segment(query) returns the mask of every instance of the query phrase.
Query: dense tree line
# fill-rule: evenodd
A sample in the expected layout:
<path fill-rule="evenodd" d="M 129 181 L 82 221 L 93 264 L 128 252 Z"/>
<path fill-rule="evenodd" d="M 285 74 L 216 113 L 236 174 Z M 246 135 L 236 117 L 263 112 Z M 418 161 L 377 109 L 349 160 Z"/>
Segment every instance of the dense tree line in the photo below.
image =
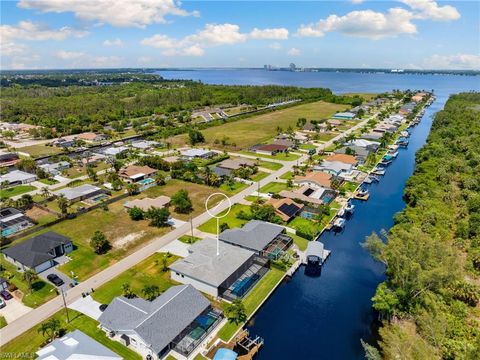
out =
<path fill-rule="evenodd" d="M 380 352 L 366 344 L 368 358 L 407 359 L 480 359 L 480 320 L 478 311 L 480 262 L 480 93 L 466 93 L 452 96 L 443 110 L 436 114 L 427 143 L 417 154 L 415 174 L 407 181 L 404 197 L 407 204 L 406 208 L 396 216 L 394 226 L 388 234 L 384 234 L 388 240 L 386 244 L 374 233 L 364 244 L 378 261 L 382 261 L 386 266 L 387 281 L 379 285 L 372 304 L 384 321 L 381 329 Z"/>

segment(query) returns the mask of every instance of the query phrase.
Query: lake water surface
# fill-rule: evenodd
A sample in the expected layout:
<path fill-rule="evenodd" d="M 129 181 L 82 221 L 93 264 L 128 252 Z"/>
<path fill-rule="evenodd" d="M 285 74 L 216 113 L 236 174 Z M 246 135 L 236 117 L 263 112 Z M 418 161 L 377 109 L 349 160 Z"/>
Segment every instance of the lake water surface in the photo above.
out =
<path fill-rule="evenodd" d="M 404 208 L 402 197 L 405 182 L 413 172 L 416 151 L 424 145 L 430 129 L 433 114 L 442 109 L 449 95 L 463 91 L 480 90 L 480 77 L 457 76 L 342 73 L 323 72 L 315 73 L 271 72 L 260 70 L 196 70 L 192 71 L 159 71 L 167 79 L 188 79 L 199 80 L 205 83 L 255 85 L 273 84 L 331 88 L 335 93 L 358 92 L 382 92 L 394 89 L 434 89 L 437 99 L 426 112 L 421 123 L 414 129 L 407 149 L 401 149 L 398 158 L 390 165 L 380 183 L 370 185 L 371 196 L 367 202 L 355 201 L 356 210 L 342 233 L 325 232 L 320 239 L 332 253 L 318 278 L 307 277 L 301 267 L 290 281 L 284 282 L 257 313 L 249 327 L 252 334 L 257 334 L 265 339 L 265 344 L 256 359 L 363 359 L 364 355 L 359 339 L 370 340 L 373 335 L 372 326 L 376 320 L 371 308 L 371 299 L 378 284 L 384 280 L 384 268 L 374 261 L 359 244 L 374 231 L 388 230 L 393 224 L 393 215 Z"/>

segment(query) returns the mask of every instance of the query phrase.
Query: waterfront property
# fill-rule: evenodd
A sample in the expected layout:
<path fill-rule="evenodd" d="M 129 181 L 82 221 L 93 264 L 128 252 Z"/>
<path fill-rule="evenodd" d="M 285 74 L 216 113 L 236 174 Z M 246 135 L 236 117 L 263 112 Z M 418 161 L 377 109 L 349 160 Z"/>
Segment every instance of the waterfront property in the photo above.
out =
<path fill-rule="evenodd" d="M 151 302 L 140 298 L 127 298 L 122 296 L 114 298 L 99 318 L 100 326 L 111 337 L 136 351 L 144 357 L 154 360 L 162 359 L 172 350 L 186 357 L 191 353 L 216 326 L 221 319 L 222 314 L 211 306 L 210 302 L 198 291 L 192 285 L 177 285 L 169 288 L 161 295 Z"/>
<path fill-rule="evenodd" d="M 75 137 L 79 140 L 84 141 L 88 143 L 94 143 L 106 140 L 106 136 L 102 134 L 99 134 L 91 132 L 87 132 L 79 134 Z"/>
<path fill-rule="evenodd" d="M 258 220 L 251 220 L 241 228 L 228 229 L 219 234 L 220 241 L 252 251 L 259 255 L 276 260 L 284 251 L 290 247 L 293 242 L 292 238 L 285 235 L 286 230 L 285 227 L 267 222 Z"/>
<path fill-rule="evenodd" d="M 157 172 L 157 170 L 146 166 L 131 165 L 123 168 L 119 171 L 119 176 L 127 182 L 130 183 L 139 183 L 143 184 L 150 180 L 153 182 L 152 176 L 154 176 Z"/>
<path fill-rule="evenodd" d="M 9 186 L 17 185 L 22 184 L 27 184 L 32 182 L 36 180 L 37 176 L 34 174 L 18 170 L 15 170 L 1 176 L 0 177 L 0 183 L 8 183 Z"/>
<path fill-rule="evenodd" d="M 36 352 L 37 356 L 37 360 L 85 360 L 89 359 L 102 360 L 121 360 L 121 357 L 106 347 L 79 330 L 75 330 L 60 338 L 55 340 Z"/>
<path fill-rule="evenodd" d="M 14 166 L 19 160 L 18 154 L 10 152 L 5 152 L 2 150 L 0 150 L 0 167 L 7 167 Z"/>
<path fill-rule="evenodd" d="M 294 184 L 301 186 L 306 185 L 310 186 L 314 186 L 329 189 L 331 189 L 333 177 L 332 175 L 325 172 L 317 171 L 309 171 L 304 176 L 298 175 L 294 177 Z"/>
<path fill-rule="evenodd" d="M 31 226 L 33 226 L 33 222 L 21 211 L 15 208 L 4 208 L 0 210 L 0 227 L 2 236 L 7 236 L 11 235 Z"/>
<path fill-rule="evenodd" d="M 255 252 L 220 241 L 218 245 L 219 252 L 217 256 L 217 241 L 213 239 L 207 238 L 191 245 L 188 250 L 189 255 L 183 259 L 179 259 L 170 266 L 172 280 L 186 284 L 191 284 L 197 289 L 205 293 L 215 297 L 221 297 L 232 300 L 237 297 L 243 297 L 251 288 L 268 270 L 269 262 L 255 255 Z"/>
<path fill-rule="evenodd" d="M 69 168 L 70 168 L 70 163 L 66 161 L 59 161 L 61 162 L 52 163 L 48 163 L 40 165 L 39 164 L 39 168 L 43 169 L 45 172 L 53 176 L 56 176 L 61 174 L 61 172 Z"/>
<path fill-rule="evenodd" d="M 321 205 L 328 204 L 335 199 L 336 195 L 335 191 L 330 189 L 315 185 L 304 185 L 299 188 L 292 190 L 284 190 L 279 193 L 280 196 L 294 200 L 300 201 L 308 203 L 315 205 Z M 303 211 L 302 214 L 303 217 Z"/>
<path fill-rule="evenodd" d="M 288 222 L 291 220 L 301 212 L 304 206 L 303 204 L 297 203 L 289 197 L 280 199 L 270 198 L 267 204 L 272 205 L 274 208 L 276 213 L 283 221 Z"/>
<path fill-rule="evenodd" d="M 57 264 L 56 259 L 66 254 L 70 253 L 73 249 L 72 241 L 68 238 L 55 232 L 49 231 L 26 240 L 8 248 L 2 251 L 6 259 L 15 265 L 23 271 L 28 270 L 32 270 L 37 273 L 44 271 L 56 265 Z"/>
<path fill-rule="evenodd" d="M 54 192 L 54 195 L 59 196 L 64 196 L 68 200 L 72 202 L 81 201 L 85 200 L 102 195 L 104 195 L 104 190 L 96 186 L 89 184 L 84 184 L 79 186 L 71 188 L 65 188 Z"/>

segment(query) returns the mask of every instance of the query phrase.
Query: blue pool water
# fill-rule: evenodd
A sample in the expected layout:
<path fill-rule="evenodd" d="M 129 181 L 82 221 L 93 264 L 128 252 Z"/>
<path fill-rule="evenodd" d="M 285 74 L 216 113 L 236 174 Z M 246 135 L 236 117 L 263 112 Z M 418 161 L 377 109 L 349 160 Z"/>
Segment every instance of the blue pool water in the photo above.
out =
<path fill-rule="evenodd" d="M 152 183 L 155 181 L 151 178 L 145 178 L 147 179 L 143 179 L 138 182 L 142 184 L 144 185 L 147 185 Z"/>
<path fill-rule="evenodd" d="M 203 71 L 159 71 L 165 78 L 179 78 L 200 80 L 205 83 L 258 85 L 269 84 L 294 85 L 309 87 L 328 87 L 337 93 L 354 92 L 381 92 L 396 89 L 434 89 L 438 100 L 426 111 L 423 121 L 413 129 L 408 148 L 399 149 L 399 155 L 387 169 L 380 181 L 369 186 L 370 198 L 367 202 L 353 200 L 355 214 L 347 221 L 344 231 L 338 233 L 328 232 L 323 234 L 320 239 L 332 253 L 322 270 L 321 276 L 316 278 L 306 276 L 302 268 L 290 279 L 281 285 L 259 311 L 249 326 L 251 333 L 259 335 L 265 339 L 265 344 L 256 359 L 364 359 L 364 354 L 359 339 L 370 340 L 376 335 L 373 328 L 375 316 L 371 308 L 371 299 L 378 284 L 384 280 L 384 268 L 373 260 L 359 244 L 373 231 L 388 230 L 393 224 L 393 215 L 404 208 L 402 197 L 405 182 L 414 170 L 415 152 L 424 144 L 429 132 L 433 114 L 442 108 L 449 95 L 463 91 L 480 90 L 480 77 L 466 76 L 370 74 L 352 73 L 307 73 L 269 72 L 261 70 L 207 70 Z"/>

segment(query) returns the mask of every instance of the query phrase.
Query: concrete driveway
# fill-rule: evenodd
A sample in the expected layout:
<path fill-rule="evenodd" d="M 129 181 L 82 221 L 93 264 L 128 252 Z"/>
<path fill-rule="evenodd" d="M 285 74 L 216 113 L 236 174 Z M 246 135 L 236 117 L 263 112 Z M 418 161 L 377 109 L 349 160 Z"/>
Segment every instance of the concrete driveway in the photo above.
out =
<path fill-rule="evenodd" d="M 164 253 L 170 252 L 170 253 L 181 257 L 185 257 L 188 256 L 188 248 L 191 246 L 178 240 L 174 240 L 166 245 L 157 251 L 160 252 L 166 252 Z"/>
<path fill-rule="evenodd" d="M 4 308 L 0 309 L 0 316 L 4 317 L 8 323 L 12 322 L 31 311 L 33 309 L 26 306 L 19 300 L 14 298 L 5 301 L 7 305 Z"/>
<path fill-rule="evenodd" d="M 66 292 L 70 289 L 69 284 L 74 282 L 73 280 L 53 266 L 52 268 L 46 270 L 38 274 L 38 276 L 51 285 L 55 287 L 60 290 L 62 289 Z M 55 274 L 61 278 L 64 282 L 64 284 L 59 287 L 57 287 L 51 282 L 47 279 L 47 276 L 51 274 Z"/>
<path fill-rule="evenodd" d="M 168 220 L 168 224 L 173 227 L 176 228 L 178 228 L 184 225 L 186 222 L 175 218 L 171 218 Z"/>
<path fill-rule="evenodd" d="M 94 320 L 98 320 L 98 319 L 102 313 L 99 308 L 100 303 L 92 299 L 90 295 L 86 297 L 81 297 L 77 300 L 68 305 L 68 308 L 78 311 L 94 319 Z"/>

